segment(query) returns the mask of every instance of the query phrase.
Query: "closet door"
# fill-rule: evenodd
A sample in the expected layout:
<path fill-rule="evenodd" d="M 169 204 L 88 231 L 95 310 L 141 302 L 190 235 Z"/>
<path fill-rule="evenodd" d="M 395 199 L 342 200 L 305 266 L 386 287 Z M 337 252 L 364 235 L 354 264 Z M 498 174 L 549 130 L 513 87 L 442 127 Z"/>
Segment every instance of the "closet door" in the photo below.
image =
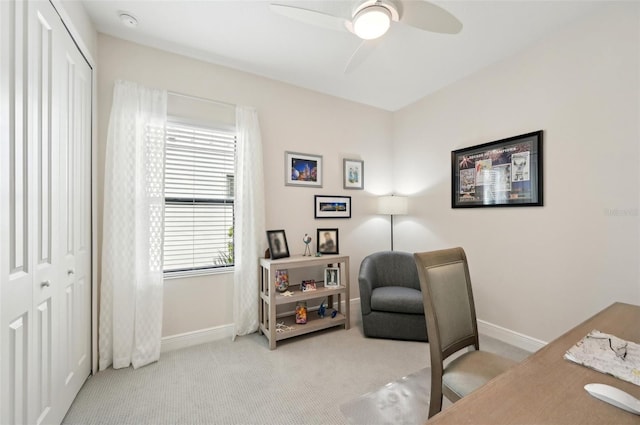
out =
<path fill-rule="evenodd" d="M 0 1 L 0 42 L 2 55 L 0 62 L 0 273 L 0 424 L 17 424 L 60 423 L 90 371 L 90 222 L 91 70 L 73 42 L 52 5 L 47 1 Z"/>
<path fill-rule="evenodd" d="M 32 314 L 34 271 L 33 256 L 35 239 L 30 223 L 35 215 L 30 213 L 34 184 L 31 176 L 35 169 L 33 162 L 33 148 L 28 127 L 29 101 L 27 62 L 28 48 L 28 6 L 26 2 L 0 1 L 0 40 L 1 44 L 0 87 L 0 150 L 0 239 L 1 243 L 0 330 L 0 424 L 21 424 L 33 420 L 33 410 L 30 406 L 29 399 L 35 376 L 33 368 L 33 326 L 35 319 Z"/>
<path fill-rule="evenodd" d="M 61 158 L 60 176 L 61 184 L 59 193 L 61 220 L 60 224 L 61 236 L 60 252 L 62 257 L 62 284 L 59 288 L 60 301 L 62 310 L 61 321 L 61 356 L 63 361 L 60 365 L 64 387 L 59 389 L 65 405 L 69 406 L 90 372 L 91 362 L 91 233 L 91 171 L 91 70 L 70 37 L 66 37 L 57 56 L 62 57 L 60 85 L 61 92 L 56 101 L 60 111 L 59 153 Z"/>
<path fill-rule="evenodd" d="M 60 421 L 64 412 L 57 400 L 57 380 L 56 371 L 61 358 L 57 349 L 60 308 L 57 291 L 63 283 L 61 274 L 62 258 L 59 253 L 60 221 L 58 198 L 60 163 L 58 152 L 59 141 L 53 125 L 58 121 L 58 114 L 56 110 L 57 64 L 55 56 L 65 32 L 59 28 L 61 20 L 48 2 L 29 2 L 27 23 L 28 27 L 28 81 L 27 97 L 29 102 L 27 123 L 29 159 L 28 188 L 30 192 L 28 210 L 31 215 L 29 224 L 33 279 L 31 283 L 33 299 L 30 311 L 32 316 L 31 363 L 32 380 L 27 402 L 29 423 L 51 423 Z"/>

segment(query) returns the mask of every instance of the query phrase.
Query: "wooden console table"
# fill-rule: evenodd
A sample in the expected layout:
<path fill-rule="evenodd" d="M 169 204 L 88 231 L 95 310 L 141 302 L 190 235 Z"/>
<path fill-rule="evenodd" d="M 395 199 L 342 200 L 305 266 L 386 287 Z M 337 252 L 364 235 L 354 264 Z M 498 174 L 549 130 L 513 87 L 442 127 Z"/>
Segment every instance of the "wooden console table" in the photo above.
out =
<path fill-rule="evenodd" d="M 345 330 L 350 327 L 349 284 L 349 257 L 340 255 L 324 255 L 320 257 L 306 257 L 301 255 L 280 259 L 260 259 L 259 331 L 267 337 L 271 351 L 276 348 L 276 342 L 285 339 L 336 326 L 344 326 Z M 317 267 L 330 266 L 339 268 L 340 278 L 340 285 L 336 287 L 325 287 L 324 282 L 320 282 L 316 290 L 308 292 L 300 292 L 299 282 L 291 284 L 290 289 L 294 292 L 292 296 L 285 296 L 275 290 L 276 270 L 287 270 Z M 290 305 L 301 301 L 320 300 L 327 298 L 327 311 L 325 317 L 320 317 L 316 314 L 307 314 L 307 324 L 295 324 L 295 315 L 286 313 L 278 314 L 278 306 Z M 277 332 L 277 321 L 285 324 L 285 328 Z M 334 305 L 334 297 L 338 298 Z"/>

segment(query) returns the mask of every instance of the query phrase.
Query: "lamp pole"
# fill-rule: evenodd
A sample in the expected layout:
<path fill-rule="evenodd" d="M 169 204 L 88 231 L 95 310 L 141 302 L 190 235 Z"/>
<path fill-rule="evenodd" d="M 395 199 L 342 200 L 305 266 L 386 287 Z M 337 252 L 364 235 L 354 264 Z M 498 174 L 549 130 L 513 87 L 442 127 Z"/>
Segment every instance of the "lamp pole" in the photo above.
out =
<path fill-rule="evenodd" d="M 391 251 L 395 250 L 394 249 L 393 244 L 394 239 L 393 234 L 393 214 L 390 214 L 391 232 Z"/>

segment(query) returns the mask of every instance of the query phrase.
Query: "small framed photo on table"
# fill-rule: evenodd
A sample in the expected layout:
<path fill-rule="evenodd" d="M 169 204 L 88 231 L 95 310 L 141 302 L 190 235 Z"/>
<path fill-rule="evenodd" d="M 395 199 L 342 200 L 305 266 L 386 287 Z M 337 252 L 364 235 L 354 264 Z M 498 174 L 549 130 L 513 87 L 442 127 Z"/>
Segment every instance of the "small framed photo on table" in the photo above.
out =
<path fill-rule="evenodd" d="M 267 230 L 267 236 L 271 259 L 285 258 L 290 256 L 287 242 L 285 232 L 284 230 Z"/>
<path fill-rule="evenodd" d="M 328 267 L 324 269 L 324 286 L 329 288 L 336 287 L 340 286 L 340 269 L 333 267 Z"/>
<path fill-rule="evenodd" d="M 317 231 L 317 252 L 323 254 L 339 254 L 338 228 L 318 228 Z"/>

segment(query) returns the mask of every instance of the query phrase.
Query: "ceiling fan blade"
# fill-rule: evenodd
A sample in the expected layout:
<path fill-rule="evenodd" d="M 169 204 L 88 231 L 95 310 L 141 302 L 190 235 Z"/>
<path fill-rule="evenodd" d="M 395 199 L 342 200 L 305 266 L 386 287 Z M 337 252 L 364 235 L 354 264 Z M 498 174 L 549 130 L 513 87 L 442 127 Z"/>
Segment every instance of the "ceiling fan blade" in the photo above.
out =
<path fill-rule="evenodd" d="M 345 68 L 344 73 L 349 74 L 362 64 L 366 60 L 377 45 L 380 39 L 373 40 L 363 40 L 356 50 L 354 52 L 350 58 Z"/>
<path fill-rule="evenodd" d="M 423 30 L 433 32 L 451 34 L 457 34 L 462 30 L 463 24 L 453 15 L 444 9 L 434 4 L 421 0 L 406 0 L 402 2 L 402 9 L 400 21 L 401 23 Z"/>
<path fill-rule="evenodd" d="M 305 23 L 332 30 L 345 31 L 347 30 L 345 24 L 346 20 L 344 18 L 338 17 L 321 12 L 287 5 L 271 3 L 270 6 L 271 10 L 279 14 Z"/>

